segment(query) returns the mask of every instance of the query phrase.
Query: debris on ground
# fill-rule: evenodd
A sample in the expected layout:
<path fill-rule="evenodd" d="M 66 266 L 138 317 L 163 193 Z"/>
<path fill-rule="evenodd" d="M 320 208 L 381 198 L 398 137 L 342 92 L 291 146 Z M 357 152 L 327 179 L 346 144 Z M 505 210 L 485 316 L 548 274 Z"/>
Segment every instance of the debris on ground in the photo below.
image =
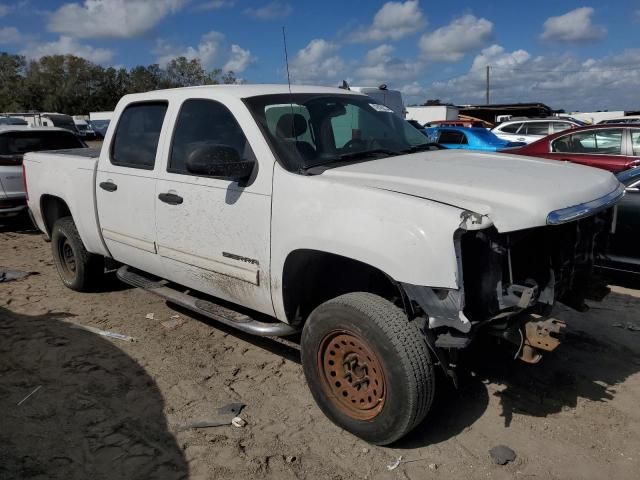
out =
<path fill-rule="evenodd" d="M 3 267 L 0 267 L 0 283 L 12 281 L 21 279 L 26 277 L 35 273 L 36 272 L 26 272 L 18 270 L 7 269 Z"/>
<path fill-rule="evenodd" d="M 504 465 L 516 459 L 516 453 L 512 449 L 504 445 L 499 445 L 492 448 L 489 452 L 494 463 L 498 465 Z"/>
<path fill-rule="evenodd" d="M 150 320 L 154 320 L 154 313 L 152 312 L 146 314 L 145 318 Z"/>
<path fill-rule="evenodd" d="M 117 339 L 129 342 L 134 342 L 135 340 L 133 337 L 118 333 L 109 331 L 101 330 L 94 327 L 77 324 L 71 323 L 71 327 L 73 328 L 85 330 L 101 336 Z"/>
<path fill-rule="evenodd" d="M 178 315 L 173 315 L 169 320 L 163 321 L 162 320 L 161 325 L 165 328 L 169 330 L 172 330 L 179 327 L 185 323 L 186 321 L 185 319 Z"/>
<path fill-rule="evenodd" d="M 429 465 L 429 469 L 434 470 L 434 471 L 438 469 L 438 465 L 434 463 L 430 463 Z"/>
<path fill-rule="evenodd" d="M 625 323 L 616 323 L 611 326 L 615 327 L 629 330 L 630 331 L 640 331 L 640 327 L 630 322 Z"/>
<path fill-rule="evenodd" d="M 246 405 L 241 403 L 231 403 L 218 409 L 216 417 L 209 419 L 198 420 L 185 424 L 179 426 L 177 430 L 182 431 L 190 429 L 205 428 L 232 425 L 238 427 L 242 427 L 246 425 L 246 421 L 237 416 Z M 238 420 L 245 423 L 242 425 L 235 425 L 234 421 L 239 424 Z"/>
<path fill-rule="evenodd" d="M 292 455 L 288 455 L 290 456 L 286 456 L 285 459 L 286 463 L 294 463 L 297 459 L 297 457 Z"/>
<path fill-rule="evenodd" d="M 23 405 L 22 404 L 39 390 L 40 390 L 42 386 L 40 386 L 42 385 L 38 386 L 30 393 L 19 402 L 18 401 L 17 406 Z"/>
<path fill-rule="evenodd" d="M 235 427 L 238 428 L 242 428 L 246 426 L 247 422 L 243 419 L 240 417 L 234 417 L 232 420 L 231 424 Z"/>
<path fill-rule="evenodd" d="M 401 456 L 399 456 L 395 461 L 390 464 L 387 465 L 387 469 L 390 471 L 394 470 L 399 466 L 401 462 L 403 457 Z"/>

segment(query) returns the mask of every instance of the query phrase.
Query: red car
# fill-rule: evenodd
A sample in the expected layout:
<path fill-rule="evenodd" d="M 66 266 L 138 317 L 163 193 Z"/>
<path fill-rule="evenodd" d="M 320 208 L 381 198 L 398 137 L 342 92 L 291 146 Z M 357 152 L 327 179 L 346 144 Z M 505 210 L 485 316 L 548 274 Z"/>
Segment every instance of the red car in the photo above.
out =
<path fill-rule="evenodd" d="M 612 124 L 583 127 L 556 133 L 524 146 L 502 150 L 506 153 L 516 154 L 577 163 L 608 170 L 615 173 L 640 165 L 640 125 L 624 124 L 610 125 Z"/>

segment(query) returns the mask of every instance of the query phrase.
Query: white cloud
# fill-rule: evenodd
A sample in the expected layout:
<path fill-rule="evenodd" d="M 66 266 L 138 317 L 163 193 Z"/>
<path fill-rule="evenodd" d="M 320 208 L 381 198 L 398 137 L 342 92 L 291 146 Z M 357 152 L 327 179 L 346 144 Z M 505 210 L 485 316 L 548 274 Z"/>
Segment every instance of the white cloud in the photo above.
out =
<path fill-rule="evenodd" d="M 235 73 L 239 73 L 244 71 L 249 65 L 255 62 L 255 58 L 250 51 L 242 48 L 236 44 L 231 44 L 231 53 L 229 58 L 227 62 L 223 67 L 223 71 L 231 71 Z"/>
<path fill-rule="evenodd" d="M 197 46 L 176 46 L 161 40 L 157 44 L 153 52 L 157 57 L 155 62 L 163 66 L 176 57 L 184 56 L 188 59 L 199 59 L 204 68 L 210 68 L 218 67 L 224 62 L 223 70 L 232 70 L 236 73 L 240 73 L 256 60 L 249 50 L 242 49 L 239 45 L 234 44 L 230 46 L 226 43 L 224 34 L 214 31 L 210 31 L 201 37 L 200 41 Z"/>
<path fill-rule="evenodd" d="M 478 55 L 467 73 L 445 81 L 434 82 L 425 86 L 428 97 L 459 104 L 474 103 L 484 103 L 485 93 L 485 66 L 491 64 L 491 101 L 496 103 L 540 101 L 554 108 L 588 111 L 603 109 L 633 110 L 640 107 L 636 92 L 640 87 L 640 79 L 637 68 L 640 63 L 640 49 L 628 50 L 618 55 L 582 60 L 572 56 L 532 56 L 524 50 L 506 51 L 502 46 L 494 45 L 485 49 Z M 412 98 L 411 101 L 424 100 L 424 95 L 418 98 Z"/>
<path fill-rule="evenodd" d="M 263 20 L 268 20 L 287 17 L 293 12 L 293 7 L 289 4 L 276 0 L 258 8 L 248 8 L 244 10 L 244 13 L 255 18 Z"/>
<path fill-rule="evenodd" d="M 206 11 L 217 10 L 226 8 L 230 8 L 236 5 L 236 0 L 213 0 L 205 2 L 199 4 L 194 7 L 194 10 L 199 11 Z"/>
<path fill-rule="evenodd" d="M 369 26 L 357 28 L 350 36 L 351 41 L 360 42 L 391 40 L 397 40 L 417 32 L 426 25 L 426 21 L 420 8 L 418 0 L 409 0 L 405 2 L 387 2 L 382 7 L 375 15 L 372 24 Z"/>
<path fill-rule="evenodd" d="M 543 40 L 566 42 L 573 42 L 591 40 L 596 40 L 602 38 L 606 35 L 606 28 L 592 24 L 592 17 L 594 13 L 594 9 L 590 7 L 581 7 L 559 16 L 548 18 L 544 23 L 544 29 L 540 37 Z"/>
<path fill-rule="evenodd" d="M 178 10 L 185 4 L 187 0 L 84 0 L 83 4 L 75 3 L 68 3 L 63 5 L 51 15 L 48 26 L 49 30 L 74 37 L 85 38 L 99 38 L 103 37 L 120 38 L 129 38 L 138 36 L 148 31 L 169 14 Z"/>
<path fill-rule="evenodd" d="M 416 78 L 423 68 L 421 62 L 404 60 L 396 58 L 393 55 L 395 49 L 389 45 L 384 44 L 368 51 L 365 58 L 359 66 L 355 68 L 355 74 L 358 82 L 367 85 L 377 85 L 383 83 L 394 83 L 400 80 L 404 80 Z"/>
<path fill-rule="evenodd" d="M 347 71 L 345 62 L 340 56 L 336 55 L 339 48 L 337 44 L 321 39 L 313 39 L 307 46 L 297 52 L 297 53 L 290 63 L 290 70 L 292 82 L 299 83 L 319 83 L 324 84 L 336 82 L 344 76 Z"/>
<path fill-rule="evenodd" d="M 23 38 L 19 31 L 14 27 L 0 27 L 0 44 L 16 44 L 21 42 Z"/>
<path fill-rule="evenodd" d="M 0 4 L 0 17 L 3 17 L 9 14 L 10 10 L 11 10 L 10 7 L 4 4 Z"/>
<path fill-rule="evenodd" d="M 44 43 L 29 43 L 25 49 L 20 53 L 30 58 L 37 59 L 44 56 L 51 55 L 65 55 L 69 54 L 84 58 L 95 63 L 103 64 L 111 61 L 114 55 L 110 49 L 96 48 L 89 45 L 81 44 L 71 37 L 62 35 L 58 40 Z"/>
<path fill-rule="evenodd" d="M 424 34 L 419 41 L 419 45 L 423 58 L 428 61 L 435 61 L 456 62 L 463 58 L 465 54 L 480 48 L 490 39 L 493 31 L 493 23 L 484 18 L 478 18 L 470 14 L 466 14 L 447 25 L 439 28 L 430 33 Z"/>

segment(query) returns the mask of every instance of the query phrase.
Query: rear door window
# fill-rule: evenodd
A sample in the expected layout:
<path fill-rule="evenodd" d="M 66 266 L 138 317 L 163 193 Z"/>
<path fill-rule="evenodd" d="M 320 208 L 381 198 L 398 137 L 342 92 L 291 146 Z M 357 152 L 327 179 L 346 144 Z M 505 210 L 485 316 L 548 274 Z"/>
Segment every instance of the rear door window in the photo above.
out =
<path fill-rule="evenodd" d="M 513 123 L 515 124 L 510 124 L 500 128 L 499 130 L 505 133 L 507 133 L 516 134 L 522 125 L 522 123 Z"/>
<path fill-rule="evenodd" d="M 440 133 L 437 142 L 445 144 L 467 144 L 466 136 L 462 133 L 457 131 L 452 131 L 446 130 L 441 132 Z"/>
<path fill-rule="evenodd" d="M 633 151 L 633 155 L 640 155 L 640 130 L 630 130 L 632 146 Z"/>
<path fill-rule="evenodd" d="M 572 124 L 567 122 L 553 122 L 551 123 L 553 131 L 552 133 L 557 133 L 572 128 Z"/>
<path fill-rule="evenodd" d="M 524 132 L 522 131 L 519 133 L 534 136 L 545 136 L 549 134 L 549 122 L 531 122 L 525 124 Z"/>
<path fill-rule="evenodd" d="M 114 136 L 111 149 L 111 163 L 120 166 L 152 170 L 154 166 L 161 131 L 168 104 L 164 102 L 146 102 L 128 105 L 121 115 Z"/>
<path fill-rule="evenodd" d="M 604 129 L 600 130 L 595 130 L 579 132 L 556 139 L 552 144 L 552 152 L 563 152 L 589 154 L 612 155 L 620 155 L 622 143 L 623 133 L 623 129 Z"/>

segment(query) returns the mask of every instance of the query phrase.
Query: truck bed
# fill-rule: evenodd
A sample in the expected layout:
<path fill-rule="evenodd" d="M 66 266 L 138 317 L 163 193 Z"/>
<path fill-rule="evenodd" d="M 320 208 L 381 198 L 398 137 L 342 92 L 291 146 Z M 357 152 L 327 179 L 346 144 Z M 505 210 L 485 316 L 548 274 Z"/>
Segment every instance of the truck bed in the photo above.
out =
<path fill-rule="evenodd" d="M 36 152 L 27 153 L 24 159 L 25 181 L 27 187 L 29 208 L 38 227 L 46 236 L 50 236 L 52 226 L 46 220 L 47 208 L 67 208 L 73 217 L 80 236 L 88 251 L 101 255 L 109 255 L 101 237 L 96 206 L 95 184 L 96 172 L 100 150 L 93 148 L 76 149 Z M 57 207 L 50 207 L 53 203 Z"/>

